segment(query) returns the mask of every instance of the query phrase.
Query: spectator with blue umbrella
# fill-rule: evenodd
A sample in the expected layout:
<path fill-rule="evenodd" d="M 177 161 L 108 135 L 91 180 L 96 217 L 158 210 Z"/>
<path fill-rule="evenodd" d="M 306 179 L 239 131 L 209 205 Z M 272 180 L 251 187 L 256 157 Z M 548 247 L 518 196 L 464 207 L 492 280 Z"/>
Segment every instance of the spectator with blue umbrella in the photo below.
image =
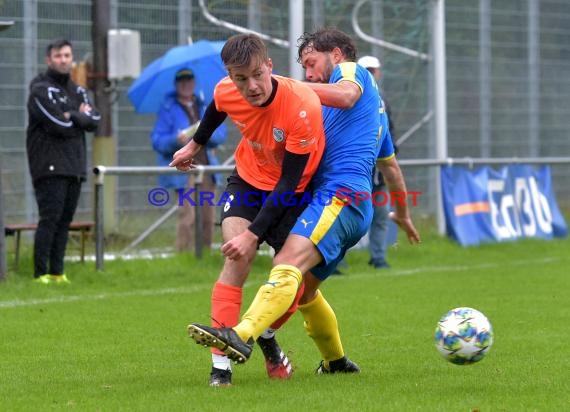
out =
<path fill-rule="evenodd" d="M 175 85 L 175 92 L 166 96 L 160 108 L 151 137 L 153 148 L 157 153 L 158 162 L 159 166 L 168 166 L 175 152 L 185 145 L 196 129 L 205 111 L 206 106 L 203 97 L 195 94 L 195 77 L 192 69 L 184 68 L 176 72 L 173 81 Z M 202 224 L 202 245 L 207 248 L 211 247 L 215 223 L 215 206 L 206 201 L 202 202 L 199 194 L 193 193 L 190 197 L 193 203 L 184 198 L 183 194 L 189 189 L 195 187 L 195 175 L 177 174 L 159 175 L 159 183 L 162 188 L 175 189 L 179 194 L 176 199 L 182 199 L 182 204 L 179 203 L 176 244 L 177 251 L 181 252 L 194 250 L 195 245 L 194 232 L 194 224 Z M 225 125 L 221 125 L 214 133 L 205 150 L 195 159 L 195 163 L 201 165 L 216 165 L 220 163 L 214 153 L 214 148 L 223 143 L 227 136 Z M 214 193 L 220 178 L 217 174 L 204 175 L 200 189 L 201 193 Z M 195 207 L 201 207 L 201 222 L 196 223 Z"/>
<path fill-rule="evenodd" d="M 197 127 L 212 96 L 216 83 L 227 75 L 219 54 L 224 43 L 201 40 L 191 44 L 172 48 L 161 57 L 150 63 L 128 90 L 128 95 L 137 113 L 158 113 L 151 137 L 153 149 L 157 152 L 158 165 L 165 166 L 169 164 L 174 153 L 184 145 Z M 195 207 L 201 207 L 202 245 L 207 248 L 211 247 L 215 222 L 215 207 L 203 202 L 195 194 L 190 196 L 197 206 L 193 206 L 187 199 L 179 208 L 177 228 L 176 247 L 177 251 L 193 251 L 195 244 L 194 234 L 195 216 Z M 159 175 L 159 183 L 162 188 L 173 189 L 182 194 L 195 186 L 194 175 L 179 174 Z M 221 125 L 215 132 L 201 158 L 196 160 L 199 165 L 219 165 L 213 149 L 223 143 L 227 137 L 225 125 Z M 220 179 L 220 175 L 205 175 L 199 191 L 204 193 L 209 192 L 214 193 Z"/>
<path fill-rule="evenodd" d="M 199 95 L 203 94 L 206 105 L 211 101 L 214 88 L 218 81 L 225 77 L 227 73 L 221 61 L 220 52 L 225 42 L 213 42 L 205 40 L 200 40 L 192 44 L 174 47 L 169 50 L 163 55 L 146 66 L 139 77 L 135 80 L 128 90 L 127 94 L 137 113 L 157 113 L 164 98 L 175 91 L 174 77 L 179 70 L 186 68 L 191 69 L 195 76 L 195 89 Z"/>

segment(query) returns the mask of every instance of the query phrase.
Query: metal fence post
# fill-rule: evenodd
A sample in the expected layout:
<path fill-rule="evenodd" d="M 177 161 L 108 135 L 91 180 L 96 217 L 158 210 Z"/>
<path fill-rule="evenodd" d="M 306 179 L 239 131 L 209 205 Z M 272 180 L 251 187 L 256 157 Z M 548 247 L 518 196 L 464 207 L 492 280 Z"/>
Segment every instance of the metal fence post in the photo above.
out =
<path fill-rule="evenodd" d="M 95 254 L 96 270 L 103 271 L 104 267 L 104 204 L 103 200 L 104 194 L 104 182 L 105 166 L 98 166 L 94 168 L 94 174 L 96 174 L 94 191 L 95 201 Z"/>
<path fill-rule="evenodd" d="M 2 189 L 2 177 L 0 173 L 0 229 L 1 233 L 0 242 L 0 280 L 4 279 L 7 273 L 6 243 L 5 240 L 4 213 L 4 208 L 2 198 L 3 200 L 4 196 Z M 11 27 L 15 23 L 12 21 L 0 21 L 0 31 L 3 31 Z M 1 158 L 2 154 L 0 151 L 0 165 L 3 163 Z M 1 165 L 0 168 L 1 171 Z"/>
<path fill-rule="evenodd" d="M 195 216 L 195 256 L 199 259 L 201 259 L 203 254 L 203 248 L 202 239 L 203 235 L 202 224 L 202 214 L 200 196 L 200 188 L 201 188 L 204 176 L 204 166 L 198 166 L 197 169 L 198 172 L 195 179 L 196 197 Z"/>

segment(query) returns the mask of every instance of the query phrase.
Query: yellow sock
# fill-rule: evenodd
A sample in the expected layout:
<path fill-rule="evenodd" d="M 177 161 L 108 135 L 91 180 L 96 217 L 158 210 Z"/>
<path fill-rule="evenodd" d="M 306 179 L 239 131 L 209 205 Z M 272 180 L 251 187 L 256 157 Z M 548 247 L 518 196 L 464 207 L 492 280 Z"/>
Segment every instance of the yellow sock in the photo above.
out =
<path fill-rule="evenodd" d="M 328 362 L 342 358 L 344 353 L 338 329 L 338 325 L 335 313 L 323 296 L 321 292 L 317 290 L 317 295 L 315 299 L 304 305 L 299 305 L 299 309 L 304 317 L 304 326 L 308 334 L 313 340 L 317 346 L 325 362 L 325 366 L 328 367 Z"/>
<path fill-rule="evenodd" d="M 251 337 L 257 339 L 273 322 L 281 317 L 289 308 L 293 302 L 302 279 L 302 274 L 296 267 L 289 265 L 277 265 L 271 271 L 268 280 L 259 290 L 251 305 L 243 316 L 241 321 L 234 329 L 241 338 L 246 341 Z"/>

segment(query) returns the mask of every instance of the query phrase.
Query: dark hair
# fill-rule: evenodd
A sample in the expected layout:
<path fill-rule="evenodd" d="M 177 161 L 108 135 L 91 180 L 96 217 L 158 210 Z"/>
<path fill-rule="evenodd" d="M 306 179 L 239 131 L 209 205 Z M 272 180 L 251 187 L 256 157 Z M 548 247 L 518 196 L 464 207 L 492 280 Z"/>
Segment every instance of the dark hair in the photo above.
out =
<path fill-rule="evenodd" d="M 221 58 L 223 63 L 227 68 L 248 66 L 252 61 L 253 59 L 257 59 L 261 62 L 266 62 L 268 59 L 268 54 L 266 46 L 260 37 L 254 34 L 239 34 L 231 37 L 227 40 L 221 51 Z"/>
<path fill-rule="evenodd" d="M 52 49 L 58 50 L 65 46 L 70 46 L 68 47 L 72 48 L 72 46 L 71 42 L 65 39 L 58 39 L 49 43 L 46 48 L 46 56 L 50 57 Z"/>
<path fill-rule="evenodd" d="M 298 40 L 298 62 L 300 63 L 302 59 L 302 54 L 305 49 L 310 48 L 318 52 L 330 52 L 337 47 L 341 50 L 344 56 L 346 61 L 355 61 L 357 54 L 357 48 L 352 38 L 340 30 L 331 27 L 329 28 L 322 28 L 313 33 L 305 32 Z"/>

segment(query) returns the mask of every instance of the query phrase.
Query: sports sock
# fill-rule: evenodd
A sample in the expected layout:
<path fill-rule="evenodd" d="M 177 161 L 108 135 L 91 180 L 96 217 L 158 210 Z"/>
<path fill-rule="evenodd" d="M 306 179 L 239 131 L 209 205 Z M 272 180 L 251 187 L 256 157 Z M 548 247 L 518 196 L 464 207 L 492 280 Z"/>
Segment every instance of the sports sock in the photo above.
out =
<path fill-rule="evenodd" d="M 217 369 L 226 370 L 232 370 L 231 365 L 230 359 L 227 356 L 223 355 L 223 356 L 218 354 L 212 353 L 212 359 L 213 367 Z"/>
<path fill-rule="evenodd" d="M 304 319 L 304 326 L 309 336 L 313 339 L 323 358 L 326 367 L 328 367 L 328 362 L 342 358 L 344 353 L 338 329 L 338 325 L 335 313 L 318 289 L 316 298 L 304 305 L 299 305 L 299 309 L 303 315 Z"/>
<path fill-rule="evenodd" d="M 271 328 L 267 328 L 260 336 L 260 338 L 267 339 L 271 339 L 275 337 L 275 330 Z"/>
<path fill-rule="evenodd" d="M 291 316 L 295 313 L 298 308 L 300 300 L 304 292 L 305 286 L 303 281 L 298 290 L 294 300 L 292 304 L 286 312 L 277 320 L 271 325 L 271 329 L 277 330 L 284 324 L 288 321 Z"/>
<path fill-rule="evenodd" d="M 212 326 L 217 327 L 234 327 L 239 321 L 239 317 L 242 299 L 242 288 L 240 287 L 229 285 L 218 281 L 214 285 L 212 293 Z M 223 355 L 223 353 L 217 349 L 213 348 L 211 350 L 213 354 Z"/>
<path fill-rule="evenodd" d="M 275 321 L 286 312 L 293 302 L 302 279 L 302 275 L 298 268 L 290 265 L 277 265 L 272 269 L 268 280 L 259 290 L 251 305 L 243 316 L 241 321 L 234 329 L 241 338 L 246 341 L 250 338 L 256 339 Z"/>

